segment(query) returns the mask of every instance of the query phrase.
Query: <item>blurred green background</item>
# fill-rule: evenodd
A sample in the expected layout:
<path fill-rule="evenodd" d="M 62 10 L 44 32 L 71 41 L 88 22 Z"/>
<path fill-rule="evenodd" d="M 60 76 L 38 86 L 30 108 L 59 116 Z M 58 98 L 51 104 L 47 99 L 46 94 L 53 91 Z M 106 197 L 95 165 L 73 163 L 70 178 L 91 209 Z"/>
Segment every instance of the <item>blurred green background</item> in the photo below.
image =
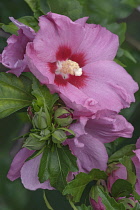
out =
<path fill-rule="evenodd" d="M 104 26 L 111 24 L 125 22 L 127 23 L 126 38 L 125 42 L 120 46 L 124 49 L 127 50 L 132 54 L 118 56 L 119 60 L 126 66 L 125 68 L 133 77 L 140 85 L 140 9 L 137 8 L 140 4 L 139 0 L 106 0 L 108 1 L 100 0 L 101 1 L 91 0 L 88 1 L 84 0 L 67 0 L 70 2 L 76 2 L 80 3 L 80 10 L 82 7 L 82 11 L 81 15 L 90 15 L 90 22 L 98 23 Z M 17 152 L 20 147 L 20 140 L 16 145 L 14 141 L 10 141 L 15 137 L 20 135 L 24 128 L 28 128 L 28 124 L 26 123 L 25 119 L 21 118 L 21 114 L 14 114 L 4 119 L 0 120 L 0 139 L 1 143 L 0 152 L 0 210 L 23 210 L 27 209 L 36 210 L 42 210 L 47 209 L 44 203 L 42 190 L 32 191 L 25 190 L 19 179 L 13 182 L 9 181 L 6 177 L 13 155 Z M 107 145 L 108 150 L 110 154 L 124 145 L 136 142 L 136 140 L 140 135 L 140 90 L 136 94 L 136 103 L 131 105 L 131 108 L 123 110 L 122 113 L 133 125 L 135 129 L 134 134 L 132 139 L 119 139 L 113 143 Z M 29 15 L 33 15 L 32 11 L 24 1 L 25 0 L 0 0 L 0 22 L 6 24 L 10 23 L 8 17 L 11 16 L 15 18 L 19 18 L 23 16 Z M 46 190 L 47 197 L 51 204 L 55 210 L 70 210 L 71 208 L 66 200 L 59 192 Z M 6 45 L 6 38 L 9 35 L 0 30 L 0 53 Z M 5 71 L 5 68 L 0 65 L 1 71 Z M 62 0 L 63 3 L 66 0 Z M 60 0 L 57 2 L 61 2 Z"/>

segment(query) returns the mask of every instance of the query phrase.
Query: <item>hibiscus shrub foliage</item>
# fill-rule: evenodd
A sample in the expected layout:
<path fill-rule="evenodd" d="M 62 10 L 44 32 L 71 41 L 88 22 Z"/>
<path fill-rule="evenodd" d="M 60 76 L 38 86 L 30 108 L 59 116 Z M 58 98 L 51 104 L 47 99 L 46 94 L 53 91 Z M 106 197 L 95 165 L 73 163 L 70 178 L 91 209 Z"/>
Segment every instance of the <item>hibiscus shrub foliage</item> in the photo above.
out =
<path fill-rule="evenodd" d="M 0 117 L 2 124 L 2 131 L 8 121 L 13 138 L 14 135 L 14 146 L 10 150 L 11 144 L 4 139 L 6 150 L 1 152 L 3 159 L 0 168 L 6 165 L 6 169 L 1 172 L 2 178 L 6 183 L 6 188 L 2 183 L 0 188 L 2 204 L 0 208 L 5 209 L 25 209 L 29 194 L 23 187 L 31 191 L 41 189 L 44 200 L 44 204 L 36 206 L 39 201 L 33 198 L 38 195 L 32 192 L 32 198 L 31 209 L 46 209 L 55 210 L 63 209 L 86 210 L 119 210 L 140 209 L 140 143 L 139 120 L 140 114 L 139 109 L 140 99 L 139 95 L 140 71 L 140 44 L 138 27 L 133 27 L 130 20 L 135 20 L 135 16 L 140 20 L 140 0 L 110 0 L 106 1 L 84 0 L 27 0 L 21 1 L 26 10 L 25 14 L 16 4 L 17 12 L 11 13 L 6 1 L 1 3 L 2 7 L 2 23 L 0 24 L 2 36 L 7 38 L 7 42 L 0 55 L 0 60 L 2 71 L 0 75 Z M 12 163 L 5 161 L 10 151 L 13 158 Z M 59 207 L 58 192 L 63 204 Z M 4 18 L 5 11 L 9 19 L 10 23 Z M 10 190 L 14 196 L 6 194 Z M 20 182 L 14 181 L 18 179 Z"/>

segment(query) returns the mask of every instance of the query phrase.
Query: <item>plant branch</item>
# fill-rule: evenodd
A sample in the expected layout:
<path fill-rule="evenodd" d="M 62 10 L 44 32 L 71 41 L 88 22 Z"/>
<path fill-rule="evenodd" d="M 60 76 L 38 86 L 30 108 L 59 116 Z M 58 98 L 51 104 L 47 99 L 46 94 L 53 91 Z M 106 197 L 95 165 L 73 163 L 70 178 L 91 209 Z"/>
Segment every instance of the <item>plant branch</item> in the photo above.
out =
<path fill-rule="evenodd" d="M 70 204 L 73 209 L 73 210 L 77 210 L 76 206 L 74 204 L 69 197 L 69 202 Z"/>
<path fill-rule="evenodd" d="M 46 197 L 45 190 L 43 190 L 43 197 L 46 205 L 49 210 L 54 210 L 51 206 Z"/>

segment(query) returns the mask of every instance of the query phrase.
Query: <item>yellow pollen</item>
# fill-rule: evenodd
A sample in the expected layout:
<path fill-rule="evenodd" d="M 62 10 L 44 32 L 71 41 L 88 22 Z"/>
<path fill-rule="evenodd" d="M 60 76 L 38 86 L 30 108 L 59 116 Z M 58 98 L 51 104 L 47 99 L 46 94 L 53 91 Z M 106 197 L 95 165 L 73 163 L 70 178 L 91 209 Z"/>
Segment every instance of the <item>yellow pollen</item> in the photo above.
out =
<path fill-rule="evenodd" d="M 68 79 L 69 77 L 69 75 L 80 76 L 82 75 L 82 68 L 80 68 L 78 63 L 74 61 L 70 60 L 65 60 L 67 61 L 57 61 L 57 68 L 55 72 L 56 75 L 60 75 L 64 78 L 62 79 Z"/>
<path fill-rule="evenodd" d="M 65 61 L 59 62 L 58 67 L 59 65 L 59 72 L 64 74 L 68 74 L 75 75 L 76 71 L 79 71 L 81 69 L 78 64 L 77 62 L 71 60 L 67 60 Z"/>

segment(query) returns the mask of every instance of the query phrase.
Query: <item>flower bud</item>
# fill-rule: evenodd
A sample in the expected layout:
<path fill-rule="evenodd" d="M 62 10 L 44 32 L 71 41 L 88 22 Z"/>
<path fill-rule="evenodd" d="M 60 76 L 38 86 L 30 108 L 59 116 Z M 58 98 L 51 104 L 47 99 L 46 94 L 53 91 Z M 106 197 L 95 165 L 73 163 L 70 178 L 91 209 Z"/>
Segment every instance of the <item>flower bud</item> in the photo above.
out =
<path fill-rule="evenodd" d="M 41 129 L 41 130 L 46 128 L 47 126 L 47 122 L 46 113 L 41 111 L 37 112 L 36 112 L 33 118 L 33 123 L 37 129 L 38 128 Z"/>
<path fill-rule="evenodd" d="M 62 107 L 58 108 L 55 112 L 54 117 L 56 123 L 61 126 L 66 126 L 70 125 L 73 120 L 72 118 L 72 114 L 70 110 L 69 110 L 64 107 Z"/>
<path fill-rule="evenodd" d="M 119 163 L 115 164 L 110 164 L 107 170 L 108 173 L 109 171 L 111 172 L 109 173 L 108 174 L 107 185 L 108 191 L 111 192 L 112 185 L 114 184 L 116 180 L 121 179 L 122 179 L 126 180 L 127 178 L 127 171 L 125 166 Z"/>
<path fill-rule="evenodd" d="M 136 200 L 132 197 L 127 198 L 123 197 L 125 198 L 118 198 L 117 201 L 119 204 L 120 202 L 124 204 L 125 208 L 128 210 L 130 210 L 135 207 L 135 206 L 138 201 L 134 201 Z"/>
<path fill-rule="evenodd" d="M 57 130 L 53 132 L 55 133 L 52 134 L 52 141 L 55 143 L 60 143 L 67 139 L 66 133 L 63 131 L 61 130 Z"/>
<path fill-rule="evenodd" d="M 106 210 L 106 209 L 103 203 L 102 204 L 102 199 L 100 195 L 99 190 L 101 190 L 101 188 L 104 192 L 104 187 L 100 185 L 101 186 L 95 185 L 91 188 L 90 194 L 91 198 L 90 196 L 90 203 L 94 210 Z"/>
<path fill-rule="evenodd" d="M 51 134 L 50 130 L 46 128 L 47 129 L 41 130 L 40 134 L 41 136 L 40 141 L 44 141 L 49 139 L 51 135 Z"/>
<path fill-rule="evenodd" d="M 45 142 L 43 141 L 39 141 L 40 139 L 31 134 L 30 133 L 29 137 L 28 137 L 23 145 L 23 147 L 25 147 L 30 150 L 38 150 L 42 149 L 42 148 L 45 144 Z"/>
<path fill-rule="evenodd" d="M 33 114 L 31 106 L 29 106 L 27 110 L 27 114 L 28 114 L 30 120 L 33 118 L 34 114 Z"/>
<path fill-rule="evenodd" d="M 100 197 L 98 197 L 98 201 L 96 202 L 95 200 L 90 198 L 90 201 L 91 205 L 94 209 L 95 210 L 105 210 L 106 209 L 103 203 L 102 202 L 102 198 Z"/>

